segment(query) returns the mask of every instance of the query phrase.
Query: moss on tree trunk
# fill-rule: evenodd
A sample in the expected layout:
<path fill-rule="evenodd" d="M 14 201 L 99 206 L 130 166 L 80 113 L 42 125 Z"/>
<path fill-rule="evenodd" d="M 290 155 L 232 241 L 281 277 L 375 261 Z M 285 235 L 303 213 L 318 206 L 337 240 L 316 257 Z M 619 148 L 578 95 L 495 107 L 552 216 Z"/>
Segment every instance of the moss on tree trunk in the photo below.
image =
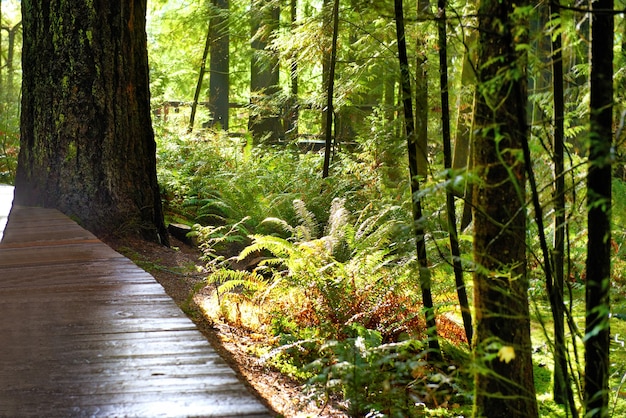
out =
<path fill-rule="evenodd" d="M 516 21 L 515 5 L 509 1 L 483 0 L 479 10 L 478 81 L 474 122 L 473 158 L 479 180 L 474 189 L 474 258 L 476 265 L 474 277 L 475 328 L 474 345 L 476 378 L 475 385 L 475 415 L 482 417 L 538 417 L 531 357 L 530 324 L 528 301 L 528 279 L 526 269 L 526 222 L 525 171 L 522 147 L 528 136 L 526 116 L 526 62 L 524 54 L 515 50 L 516 44 L 527 42 L 527 33 L 523 21 Z"/>
<path fill-rule="evenodd" d="M 151 122 L 145 24 L 146 0 L 45 1 L 23 0 L 22 5 L 24 30 L 23 63 L 23 87 L 21 133 L 21 150 L 16 181 L 16 203 L 57 208 L 96 233 L 139 232 L 147 238 L 166 243 L 167 239 L 156 175 L 156 147 Z"/>

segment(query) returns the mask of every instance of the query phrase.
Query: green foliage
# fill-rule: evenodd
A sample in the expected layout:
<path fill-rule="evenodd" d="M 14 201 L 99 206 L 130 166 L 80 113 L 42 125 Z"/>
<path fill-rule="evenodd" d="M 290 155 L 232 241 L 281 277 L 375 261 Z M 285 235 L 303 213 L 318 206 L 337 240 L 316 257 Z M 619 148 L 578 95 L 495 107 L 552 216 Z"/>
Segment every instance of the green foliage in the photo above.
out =
<path fill-rule="evenodd" d="M 430 365 L 424 356 L 426 348 L 421 342 L 411 339 L 395 343 L 383 344 L 381 333 L 356 325 L 350 327 L 348 337 L 341 341 L 332 340 L 322 345 L 318 352 L 318 358 L 307 366 L 307 370 L 314 371 L 315 376 L 309 380 L 309 389 L 314 399 L 327 398 L 338 392 L 347 400 L 347 409 L 350 416 L 403 417 L 427 416 L 426 405 L 434 405 L 438 407 L 454 407 L 456 415 L 467 400 L 464 396 L 465 390 L 456 383 L 457 368 L 452 362 L 446 370 L 438 370 Z"/>
<path fill-rule="evenodd" d="M 267 218 L 261 225 L 274 234 L 252 234 L 251 241 L 230 264 L 222 263 L 220 268 L 209 274 L 207 282 L 216 286 L 221 296 L 220 303 L 247 301 L 270 308 L 265 327 L 278 338 L 278 347 L 264 356 L 269 363 L 283 371 L 309 380 L 310 393 L 317 399 L 341 392 L 353 417 L 368 413 L 392 416 L 417 416 L 426 410 L 426 405 L 448 406 L 459 401 L 453 395 L 459 388 L 452 378 L 456 371 L 442 372 L 427 366 L 423 357 L 425 352 L 419 340 L 424 337 L 424 325 L 419 301 L 412 297 L 413 258 L 407 253 L 407 248 L 397 244 L 402 234 L 406 213 L 401 207 L 390 207 L 377 213 L 369 205 L 355 216 L 348 210 L 344 199 L 334 199 L 328 211 L 327 221 L 322 225 L 302 200 L 293 201 L 294 225 L 280 218 Z M 250 267 L 246 271 L 227 269 L 239 263 Z M 228 236 L 227 232 L 218 234 L 221 238 Z M 253 268 L 247 261 L 256 260 Z"/>
<path fill-rule="evenodd" d="M 0 183 L 12 184 L 14 180 L 16 171 L 20 142 L 18 113 L 19 115 L 19 107 L 16 102 L 5 102 L 0 104 Z M 17 101 L 17 98 L 12 99 Z"/>
<path fill-rule="evenodd" d="M 20 115 L 20 105 L 21 53 L 22 46 L 21 27 L 21 17 L 20 2 L 13 0 L 3 1 L 1 21 L 3 34 L 0 46 L 0 183 L 12 184 L 15 178 L 20 142 L 20 129 L 19 125 Z M 9 50 L 12 46 L 13 54 L 12 59 L 9 63 Z M 5 36 L 8 31 L 13 32 L 13 37 Z M 13 40 L 13 46 L 9 45 L 9 40 Z"/>
<path fill-rule="evenodd" d="M 281 219 L 269 218 L 263 223 L 275 225 L 275 230 L 288 233 L 287 237 L 271 235 L 253 235 L 251 244 L 240 253 L 238 260 L 244 260 L 252 254 L 270 254 L 260 262 L 257 268 L 270 272 L 274 279 L 274 302 L 283 316 L 300 327 L 306 328 L 315 326 L 325 338 L 341 338 L 349 325 L 358 323 L 380 331 L 388 339 L 403 332 L 420 331 L 415 326 L 419 310 L 413 311 L 397 312 L 393 321 L 391 311 L 401 309 L 401 300 L 408 301 L 404 295 L 401 272 L 404 268 L 404 275 L 411 271 L 411 266 L 407 264 L 407 254 L 395 252 L 390 240 L 399 232 L 400 223 L 397 217 L 400 208 L 393 208 L 383 213 L 375 214 L 365 212 L 353 222 L 343 200 L 337 199 L 332 203 L 323 236 L 314 236 L 319 225 L 301 201 L 295 200 L 294 205 L 302 222 L 293 227 Z"/>
<path fill-rule="evenodd" d="M 278 346 L 268 360 L 295 375 L 308 378 L 326 393 L 343 392 L 353 414 L 423 416 L 429 412 L 410 408 L 402 390 L 424 400 L 423 393 L 413 387 L 409 363 L 424 361 L 416 343 L 397 342 L 411 335 L 419 340 L 421 324 L 408 183 L 405 142 L 397 113 L 397 68 L 393 20 L 389 4 L 357 2 L 359 7 L 342 8 L 335 102 L 340 150 L 335 155 L 330 179 L 321 179 L 321 155 L 312 153 L 301 154 L 290 144 L 275 148 L 255 146 L 246 135 L 236 140 L 224 133 L 208 131 L 193 136 L 171 127 L 177 122 L 186 127 L 185 113 L 170 114 L 170 124 L 156 125 L 159 149 L 159 178 L 169 218 L 193 224 L 204 252 L 211 286 L 215 286 L 223 303 L 264 305 L 265 331 L 276 337 Z M 586 83 L 589 73 L 584 23 L 564 9 L 557 29 L 555 21 L 548 23 L 549 35 L 564 35 L 563 62 L 567 65 L 565 133 L 568 144 L 566 185 L 567 193 L 567 303 L 571 313 L 580 313 L 584 287 L 587 232 L 585 198 L 586 161 L 585 156 L 589 95 Z M 297 64 L 300 113 L 299 132 L 314 135 L 321 132 L 321 110 L 325 102 L 323 60 L 329 44 L 328 13 L 317 0 L 298 2 L 296 21 L 291 25 L 288 8 L 282 8 L 281 27 L 270 38 L 270 47 L 281 59 L 281 89 L 275 96 L 277 107 L 291 99 L 291 63 Z M 207 2 L 187 5 L 163 0 L 154 2 L 149 25 L 153 96 L 158 101 L 169 99 L 189 101 L 194 88 L 210 9 Z M 454 304 L 443 193 L 451 185 L 459 192 L 473 173 L 449 178 L 441 166 L 439 112 L 436 89 L 429 89 L 430 173 L 421 190 L 425 229 L 438 312 Z M 531 83 L 531 155 L 544 211 L 548 242 L 554 235 L 552 216 L 552 93 L 546 85 L 546 52 L 540 44 L 547 31 L 534 21 L 527 43 L 515 46 L 528 52 Z M 451 3 L 450 8 L 450 84 L 451 102 L 466 106 L 473 93 L 472 79 L 461 80 L 461 60 L 467 49 L 472 56 L 471 31 L 475 26 L 476 5 Z M 231 3 L 231 101 L 248 103 L 250 49 L 247 3 Z M 614 314 L 622 314 L 626 303 L 624 239 L 626 189 L 621 181 L 615 181 L 613 209 L 615 259 L 612 279 Z M 418 20 L 414 9 L 407 11 L 407 37 L 423 38 L 426 51 L 412 51 L 411 66 L 417 55 L 424 56 L 430 85 L 438 78 L 432 23 Z M 532 299 L 540 303 L 547 301 L 536 224 L 530 221 L 527 238 Z M 491 83 L 478 88 L 498 90 L 502 82 L 527 76 L 520 67 L 498 73 Z M 621 387 L 623 356 L 618 348 L 612 351 L 614 372 L 613 388 Z M 462 259 L 470 270 L 471 238 L 462 234 Z M 538 8 L 516 9 L 514 20 L 534 19 Z M 540 345 L 551 345 L 550 321 L 543 319 Z M 236 116 L 244 130 L 248 109 L 236 109 Z M 541 400 L 548 415 L 560 409 Z M 623 155 L 623 141 L 618 137 L 616 156 Z M 618 70 L 615 81 L 621 87 L 625 72 Z M 440 388 L 429 377 L 422 380 L 427 387 Z M 549 387 L 549 373 L 541 369 L 545 387 Z M 514 35 L 526 38 L 525 25 Z M 341 126 L 342 115 L 352 126 Z M 423 376 L 439 373 L 428 369 Z"/>
<path fill-rule="evenodd" d="M 346 166 L 343 176 L 326 179 L 321 178 L 322 156 L 317 154 L 302 154 L 288 148 L 276 149 L 254 146 L 249 142 L 243 145 L 220 132 L 208 132 L 202 136 L 189 135 L 167 127 L 158 127 L 157 131 L 158 145 L 158 173 L 167 212 L 174 218 L 190 223 L 198 223 L 204 225 L 232 225 L 246 218 L 244 225 L 249 233 L 255 233 L 259 227 L 263 233 L 263 219 L 270 217 L 283 219 L 292 224 L 298 215 L 292 201 L 299 199 L 307 202 L 307 206 L 321 225 L 329 218 L 327 209 L 334 198 L 339 196 L 350 197 L 350 206 L 354 209 L 368 200 L 369 188 L 378 186 L 363 184 L 364 179 L 359 165 L 347 158 L 340 162 Z"/>

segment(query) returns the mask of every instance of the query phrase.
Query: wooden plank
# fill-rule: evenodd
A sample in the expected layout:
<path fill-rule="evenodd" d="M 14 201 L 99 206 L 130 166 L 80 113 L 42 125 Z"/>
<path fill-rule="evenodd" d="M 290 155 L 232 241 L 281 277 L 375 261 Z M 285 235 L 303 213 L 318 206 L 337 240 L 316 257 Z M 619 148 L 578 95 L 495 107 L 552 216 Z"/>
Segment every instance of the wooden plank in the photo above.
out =
<path fill-rule="evenodd" d="M 154 278 L 108 247 L 57 211 L 16 207 L 11 212 L 0 249 L 0 332 L 3 337 L 0 353 L 0 416 L 39 416 L 54 417 L 77 416 L 146 416 L 269 417 L 271 413 L 239 380 L 236 374 L 214 350 L 189 319 L 184 315 Z"/>

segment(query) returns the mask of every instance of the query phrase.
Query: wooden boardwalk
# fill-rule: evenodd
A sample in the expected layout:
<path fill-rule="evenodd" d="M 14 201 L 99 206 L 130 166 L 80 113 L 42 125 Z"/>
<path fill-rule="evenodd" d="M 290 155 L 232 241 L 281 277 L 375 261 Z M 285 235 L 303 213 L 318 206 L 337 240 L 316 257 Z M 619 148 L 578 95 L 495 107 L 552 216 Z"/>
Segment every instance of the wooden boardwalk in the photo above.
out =
<path fill-rule="evenodd" d="M 0 417 L 90 417 L 94 416 L 113 417 L 127 416 L 144 417 L 170 416 L 175 417 L 270 417 L 270 412 L 241 383 L 234 372 L 216 353 L 190 320 L 183 314 L 154 278 L 56 210 L 16 207 L 11 212 L 0 246 Z M 12 190 L 0 186 L 0 211 L 8 206 L 5 201 L 12 197 Z M 0 231 L 5 214 L 0 213 Z"/>

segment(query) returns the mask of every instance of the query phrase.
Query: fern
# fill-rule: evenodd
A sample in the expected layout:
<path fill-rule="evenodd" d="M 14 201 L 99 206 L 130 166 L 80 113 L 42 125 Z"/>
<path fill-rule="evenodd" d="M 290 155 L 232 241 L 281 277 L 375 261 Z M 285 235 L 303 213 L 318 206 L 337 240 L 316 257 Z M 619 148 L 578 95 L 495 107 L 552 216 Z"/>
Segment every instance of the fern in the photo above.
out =
<path fill-rule="evenodd" d="M 243 260 L 251 254 L 256 252 L 260 252 L 267 250 L 275 256 L 279 258 L 287 259 L 297 252 L 297 248 L 294 243 L 282 238 L 268 235 L 251 235 L 253 243 L 242 250 L 238 257 L 237 257 L 239 261 Z"/>
<path fill-rule="evenodd" d="M 224 294 L 236 292 L 240 294 L 246 294 L 252 297 L 258 293 L 267 290 L 268 286 L 267 281 L 264 277 L 254 271 L 253 272 L 243 271 L 238 271 L 225 269 L 221 269 L 209 275 L 206 280 L 207 284 L 211 284 L 215 285 L 219 293 Z"/>
<path fill-rule="evenodd" d="M 249 218 L 245 217 L 233 225 L 225 225 L 217 227 L 211 226 L 204 227 L 198 224 L 193 225 L 191 236 L 195 236 L 199 242 L 199 246 L 203 253 L 203 259 L 210 262 L 213 260 L 223 258 L 219 255 L 223 250 L 223 246 L 233 244 L 238 244 L 245 243 L 248 239 L 248 231 L 245 225 Z"/>
<path fill-rule="evenodd" d="M 318 226 L 317 221 L 313 213 L 308 210 L 305 203 L 299 199 L 295 199 L 293 202 L 293 206 L 296 214 L 296 218 L 300 224 L 301 228 L 296 230 L 301 233 L 300 240 L 307 241 L 318 237 Z"/>

